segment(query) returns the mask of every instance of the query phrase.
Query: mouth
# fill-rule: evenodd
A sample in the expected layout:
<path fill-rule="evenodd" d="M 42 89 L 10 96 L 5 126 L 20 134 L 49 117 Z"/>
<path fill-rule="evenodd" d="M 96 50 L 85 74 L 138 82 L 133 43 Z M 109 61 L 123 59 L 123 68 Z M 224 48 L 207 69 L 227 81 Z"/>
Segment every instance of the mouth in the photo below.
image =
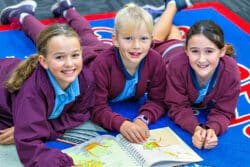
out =
<path fill-rule="evenodd" d="M 198 67 L 202 69 L 207 69 L 205 68 L 209 67 L 209 64 L 197 64 Z"/>
<path fill-rule="evenodd" d="M 130 52 L 131 57 L 134 58 L 139 58 L 141 54 L 140 52 Z"/>
<path fill-rule="evenodd" d="M 74 75 L 76 70 L 77 69 L 71 69 L 67 70 L 62 70 L 62 73 L 66 75 L 66 76 L 70 76 L 69 77 Z"/>

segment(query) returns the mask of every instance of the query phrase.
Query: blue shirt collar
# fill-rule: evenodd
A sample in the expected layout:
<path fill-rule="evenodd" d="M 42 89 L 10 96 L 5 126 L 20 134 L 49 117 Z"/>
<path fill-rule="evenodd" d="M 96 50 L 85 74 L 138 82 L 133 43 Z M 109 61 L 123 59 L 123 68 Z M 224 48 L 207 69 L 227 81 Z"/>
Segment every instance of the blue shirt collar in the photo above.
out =
<path fill-rule="evenodd" d="M 68 88 L 64 91 L 57 82 L 49 70 L 47 70 L 47 73 L 54 89 L 55 90 L 55 94 L 56 96 L 66 94 L 68 94 L 73 97 L 78 96 L 80 94 L 80 90 L 79 86 L 78 77 L 76 77 L 76 79 L 70 84 Z"/>
<path fill-rule="evenodd" d="M 118 48 L 117 47 L 116 51 L 119 63 L 123 73 L 125 76 L 127 81 L 128 80 L 133 79 L 135 76 L 130 75 L 126 68 L 125 67 L 122 61 L 120 53 Z M 145 60 L 145 57 L 144 60 L 143 58 L 141 62 L 140 62 L 138 70 L 137 69 L 138 74 L 138 78 L 140 78 L 140 73 Z"/>

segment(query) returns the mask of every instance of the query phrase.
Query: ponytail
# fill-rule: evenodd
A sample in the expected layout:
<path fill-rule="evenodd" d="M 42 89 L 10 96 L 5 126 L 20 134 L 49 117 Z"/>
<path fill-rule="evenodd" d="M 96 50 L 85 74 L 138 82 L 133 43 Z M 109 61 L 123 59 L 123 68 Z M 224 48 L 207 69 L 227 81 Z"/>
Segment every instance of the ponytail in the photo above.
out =
<path fill-rule="evenodd" d="M 16 68 L 14 72 L 12 73 L 10 77 L 6 82 L 5 84 L 5 88 L 11 93 L 12 93 L 19 90 L 22 85 L 26 79 L 30 76 L 37 67 L 38 59 L 38 55 L 36 54 L 29 56 L 26 60 L 22 61 Z"/>
<path fill-rule="evenodd" d="M 233 57 L 235 57 L 235 51 L 232 45 L 227 43 L 225 44 L 226 48 L 226 55 Z"/>

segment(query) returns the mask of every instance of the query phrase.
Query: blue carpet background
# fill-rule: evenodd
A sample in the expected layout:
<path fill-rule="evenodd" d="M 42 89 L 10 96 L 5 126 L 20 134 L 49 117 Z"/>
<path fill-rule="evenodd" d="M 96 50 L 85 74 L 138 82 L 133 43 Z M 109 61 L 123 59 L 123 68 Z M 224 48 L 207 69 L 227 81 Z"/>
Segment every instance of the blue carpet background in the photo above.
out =
<path fill-rule="evenodd" d="M 223 5 L 219 12 L 217 8 L 219 4 L 208 3 L 206 6 L 198 7 L 188 10 L 184 10 L 177 13 L 174 20 L 174 24 L 178 25 L 184 31 L 195 22 L 201 19 L 211 19 L 221 26 L 225 33 L 225 41 L 232 44 L 236 50 L 238 63 L 241 74 L 241 92 L 236 110 L 237 118 L 233 120 L 228 131 L 223 135 L 219 137 L 219 145 L 215 148 L 211 150 L 198 150 L 192 146 L 191 135 L 177 127 L 167 116 L 162 117 L 157 123 L 150 125 L 151 130 L 152 129 L 165 126 L 169 126 L 190 146 L 204 159 L 199 165 L 207 166 L 220 167 L 232 166 L 235 167 L 244 167 L 249 166 L 250 158 L 249 159 L 250 137 L 250 126 L 249 122 L 250 118 L 250 74 L 249 70 L 250 66 L 250 61 L 248 53 L 250 46 L 249 24 L 238 20 L 230 14 L 225 16 L 225 13 L 231 13 Z M 21 30 L 8 30 L 0 32 L 0 39 L 1 43 L 0 48 L 0 58 L 17 57 L 22 59 L 31 54 L 37 52 L 33 43 Z M 99 39 L 105 42 L 110 42 L 113 24 L 113 15 L 111 14 L 110 18 L 106 17 L 105 19 L 97 17 L 95 20 L 91 20 L 90 22 Z M 143 98 L 136 102 L 127 102 L 110 104 L 114 111 L 118 112 L 129 118 L 134 118 L 137 114 L 138 109 L 145 99 Z M 54 147 L 62 149 L 70 146 L 63 143 L 53 142 L 48 142 L 47 147 Z M 197 117 L 204 121 L 205 112 L 201 112 Z"/>

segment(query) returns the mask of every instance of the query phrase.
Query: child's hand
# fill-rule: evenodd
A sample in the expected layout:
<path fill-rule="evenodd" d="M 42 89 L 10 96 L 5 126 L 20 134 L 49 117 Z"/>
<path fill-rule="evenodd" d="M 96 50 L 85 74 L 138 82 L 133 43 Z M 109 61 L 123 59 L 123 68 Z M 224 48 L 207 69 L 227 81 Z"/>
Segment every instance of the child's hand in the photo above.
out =
<path fill-rule="evenodd" d="M 194 146 L 200 149 L 202 149 L 206 138 L 206 133 L 207 133 L 206 129 L 205 129 L 200 126 L 196 126 L 195 131 L 192 137 L 192 142 Z"/>
<path fill-rule="evenodd" d="M 7 128 L 3 130 L 0 130 L 0 144 L 4 144 L 5 145 L 10 144 L 14 144 L 14 127 L 9 127 L 11 128 Z"/>
<path fill-rule="evenodd" d="M 148 125 L 143 122 L 143 121 L 139 119 L 136 119 L 135 121 L 134 119 L 134 123 L 141 127 L 141 129 L 142 127 L 144 132 L 142 132 L 142 136 L 143 135 L 146 141 L 149 136 L 149 132 Z"/>
<path fill-rule="evenodd" d="M 145 128 L 143 128 L 135 123 L 128 121 L 124 121 L 122 125 L 121 124 L 120 133 L 129 141 L 135 143 L 141 143 L 145 141 L 146 141 L 147 138 L 145 138 L 145 133 L 146 135 Z"/>
<path fill-rule="evenodd" d="M 204 149 L 211 149 L 215 147 L 218 143 L 218 140 L 217 135 L 216 135 L 214 130 L 212 129 L 207 129 L 206 135 L 206 139 L 204 143 Z"/>

